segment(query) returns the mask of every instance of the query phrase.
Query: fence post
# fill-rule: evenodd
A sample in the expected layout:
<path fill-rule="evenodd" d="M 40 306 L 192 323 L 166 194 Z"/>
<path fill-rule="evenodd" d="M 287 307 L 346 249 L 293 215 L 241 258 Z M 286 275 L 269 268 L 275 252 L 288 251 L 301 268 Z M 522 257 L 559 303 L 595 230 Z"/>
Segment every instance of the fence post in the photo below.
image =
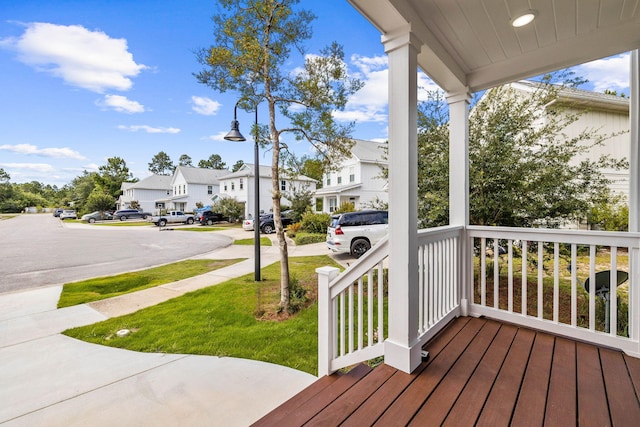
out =
<path fill-rule="evenodd" d="M 322 377 L 331 374 L 331 360 L 335 343 L 334 331 L 332 314 L 329 283 L 339 274 L 340 270 L 335 267 L 326 266 L 315 269 L 318 276 L 318 377 Z"/>

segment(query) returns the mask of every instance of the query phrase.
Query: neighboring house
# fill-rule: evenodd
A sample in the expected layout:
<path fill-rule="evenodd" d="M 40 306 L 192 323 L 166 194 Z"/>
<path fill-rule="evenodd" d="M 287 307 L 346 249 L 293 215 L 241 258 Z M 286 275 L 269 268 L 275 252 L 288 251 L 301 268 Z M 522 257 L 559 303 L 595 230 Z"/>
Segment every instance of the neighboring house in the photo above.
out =
<path fill-rule="evenodd" d="M 245 204 L 245 217 L 248 217 L 254 213 L 255 185 L 254 165 L 245 163 L 238 171 L 224 175 L 220 177 L 220 186 L 219 197 L 230 197 L 240 202 Z M 287 177 L 285 171 L 281 171 L 280 190 L 284 196 L 281 200 L 281 205 L 287 205 L 291 202 L 285 197 L 296 191 L 315 191 L 316 187 L 316 181 L 306 176 L 300 175 L 291 178 Z M 271 166 L 259 166 L 259 195 L 260 199 L 259 206 L 261 213 L 271 212 L 273 209 L 271 170 Z"/>
<path fill-rule="evenodd" d="M 210 205 L 214 197 L 219 191 L 219 178 L 224 175 L 229 174 L 228 170 L 201 168 L 182 166 L 178 166 L 175 170 L 168 187 L 170 191 L 169 195 L 155 201 L 168 210 L 178 210 L 186 212 L 192 212 L 197 208 L 197 204 Z"/>
<path fill-rule="evenodd" d="M 377 202 L 388 203 L 388 194 L 386 190 L 387 180 L 382 177 L 382 166 L 386 167 L 388 163 L 386 159 L 386 150 L 387 144 L 377 142 L 361 140 L 355 140 L 351 151 L 352 155 L 341 163 L 332 171 L 326 173 L 323 178 L 323 188 L 316 191 L 315 196 L 322 199 L 323 212 L 332 213 L 343 203 L 352 203 L 356 210 L 370 207 Z"/>
<path fill-rule="evenodd" d="M 571 88 L 562 88 L 559 93 L 558 99 L 548 105 L 546 110 L 551 111 L 560 106 L 565 114 L 580 114 L 579 118 L 562 131 L 568 140 L 589 129 L 597 130 L 599 134 L 604 136 L 616 135 L 605 140 L 603 145 L 591 148 L 589 152 L 575 158 L 572 162 L 576 163 L 586 159 L 595 161 L 605 154 L 617 160 L 628 159 L 630 151 L 629 124 L 629 98 L 624 98 L 617 96 Z M 628 200 L 629 194 L 629 173 L 628 169 L 622 170 L 607 169 L 602 171 L 608 179 L 612 181 L 610 188 L 612 192 L 622 195 Z M 527 92 L 534 91 L 538 84 L 530 81 L 520 81 L 509 85 L 515 89 Z"/>
<path fill-rule="evenodd" d="M 117 202 L 117 209 L 122 209 L 131 208 L 131 201 L 137 201 L 141 210 L 147 212 L 153 212 L 164 207 L 163 202 L 157 203 L 157 199 L 166 198 L 170 193 L 171 176 L 157 175 L 152 175 L 137 182 L 123 182 L 121 186 L 122 193 Z"/>

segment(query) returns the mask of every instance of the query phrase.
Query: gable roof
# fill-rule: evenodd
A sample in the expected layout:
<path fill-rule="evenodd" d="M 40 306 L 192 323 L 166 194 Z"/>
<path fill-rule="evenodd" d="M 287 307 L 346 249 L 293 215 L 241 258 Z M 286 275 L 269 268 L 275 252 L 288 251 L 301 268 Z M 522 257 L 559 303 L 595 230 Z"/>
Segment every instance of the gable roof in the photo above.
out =
<path fill-rule="evenodd" d="M 356 158 L 362 162 L 370 162 L 387 164 L 388 162 L 385 158 L 387 144 L 373 141 L 355 139 L 354 144 L 351 150 L 352 153 Z"/>
<path fill-rule="evenodd" d="M 186 181 L 191 184 L 209 184 L 218 183 L 219 178 L 229 173 L 229 171 L 225 169 L 213 169 L 192 167 L 182 166 L 178 166 L 174 173 L 174 177 L 180 172 Z"/>
<path fill-rule="evenodd" d="M 254 177 L 254 164 L 245 163 L 241 166 L 239 170 L 220 177 L 220 180 L 226 180 L 238 178 L 250 177 Z M 282 179 L 292 179 L 300 181 L 308 181 L 315 182 L 315 180 L 309 177 L 302 175 L 296 175 L 292 178 L 285 174 L 287 172 L 281 169 L 280 175 Z M 263 178 L 271 178 L 271 166 L 259 165 L 259 176 Z"/>
<path fill-rule="evenodd" d="M 165 190 L 171 187 L 172 176 L 160 175 L 153 174 L 139 181 L 133 183 L 129 182 L 123 182 L 121 186 L 122 190 L 133 189 Z"/>

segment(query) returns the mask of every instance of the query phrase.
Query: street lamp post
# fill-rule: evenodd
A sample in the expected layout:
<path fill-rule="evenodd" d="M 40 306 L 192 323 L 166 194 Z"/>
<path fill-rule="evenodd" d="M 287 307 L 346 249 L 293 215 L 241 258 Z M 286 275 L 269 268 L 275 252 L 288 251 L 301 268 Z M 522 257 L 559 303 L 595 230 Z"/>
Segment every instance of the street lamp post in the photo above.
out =
<path fill-rule="evenodd" d="M 256 282 L 260 281 L 260 232 L 259 228 L 260 222 L 260 208 L 259 204 L 260 200 L 259 191 L 259 153 L 257 133 L 258 119 L 258 105 L 256 102 L 255 111 L 255 127 L 256 135 L 254 135 L 254 185 L 255 189 L 254 194 L 254 253 L 255 262 L 254 271 L 254 279 Z M 234 118 L 231 125 L 231 130 L 223 139 L 237 142 L 246 141 L 246 139 L 239 131 L 239 123 L 237 120 L 237 102 L 234 108 Z"/>

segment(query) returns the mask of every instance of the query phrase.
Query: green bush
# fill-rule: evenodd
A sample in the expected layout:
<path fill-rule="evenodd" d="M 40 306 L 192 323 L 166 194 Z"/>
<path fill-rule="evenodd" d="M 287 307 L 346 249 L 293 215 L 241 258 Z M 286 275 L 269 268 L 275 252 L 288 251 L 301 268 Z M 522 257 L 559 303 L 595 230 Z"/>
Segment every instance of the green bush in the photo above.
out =
<path fill-rule="evenodd" d="M 301 227 L 301 231 L 305 232 L 310 233 L 326 234 L 326 231 L 331 219 L 330 215 L 326 213 L 321 213 L 305 212 L 302 216 Z"/>
<path fill-rule="evenodd" d="M 318 243 L 326 241 L 326 233 L 319 234 L 319 233 L 298 232 L 293 239 L 296 245 L 303 245 L 307 244 Z"/>

